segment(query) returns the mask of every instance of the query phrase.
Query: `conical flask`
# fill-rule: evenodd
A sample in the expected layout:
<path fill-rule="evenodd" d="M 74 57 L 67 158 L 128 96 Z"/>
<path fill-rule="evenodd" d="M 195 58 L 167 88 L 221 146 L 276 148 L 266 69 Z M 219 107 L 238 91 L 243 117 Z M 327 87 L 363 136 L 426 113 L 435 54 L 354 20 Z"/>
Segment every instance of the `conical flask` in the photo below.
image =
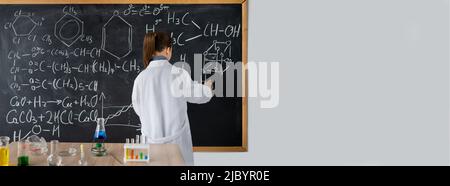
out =
<path fill-rule="evenodd" d="M 91 151 L 94 155 L 98 156 L 102 156 L 106 155 L 106 149 L 104 145 L 104 141 L 105 142 L 107 137 L 106 133 L 105 124 L 105 119 L 103 118 L 97 118 L 97 124 L 96 129 L 94 135 L 94 141 L 92 149 L 91 147 Z"/>

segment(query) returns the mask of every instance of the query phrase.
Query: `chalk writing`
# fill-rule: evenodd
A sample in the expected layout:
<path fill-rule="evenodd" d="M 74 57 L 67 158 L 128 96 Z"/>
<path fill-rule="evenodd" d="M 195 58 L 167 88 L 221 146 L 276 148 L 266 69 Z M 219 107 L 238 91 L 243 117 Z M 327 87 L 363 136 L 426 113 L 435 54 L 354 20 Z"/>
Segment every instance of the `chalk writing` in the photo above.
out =
<path fill-rule="evenodd" d="M 131 107 L 131 92 L 134 79 L 143 69 L 141 48 L 144 35 L 149 32 L 163 31 L 169 33 L 172 40 L 174 51 L 172 61 L 194 66 L 194 54 L 200 55 L 196 59 L 201 60 L 204 67 L 201 71 L 206 74 L 223 73 L 228 69 L 227 63 L 239 61 L 239 57 L 242 27 L 241 20 L 225 14 L 216 15 L 216 11 L 210 11 L 196 4 L 194 8 L 182 8 L 186 5 L 144 4 L 130 5 L 44 5 L 40 6 L 26 5 L 0 6 L 0 30 L 0 43 L 2 47 L 0 54 L 0 87 L 5 87 L 0 95 L 1 104 L 0 113 L 0 134 L 10 136 L 15 141 L 24 139 L 31 135 L 41 135 L 48 140 L 57 139 L 64 141 L 91 141 L 80 136 L 91 136 L 95 129 L 96 119 L 100 117 L 105 118 L 106 126 L 120 132 L 127 130 L 132 138 L 140 129 L 141 123 Z M 206 79 L 206 75 L 198 78 Z M 123 139 L 114 139 L 119 142 Z"/>

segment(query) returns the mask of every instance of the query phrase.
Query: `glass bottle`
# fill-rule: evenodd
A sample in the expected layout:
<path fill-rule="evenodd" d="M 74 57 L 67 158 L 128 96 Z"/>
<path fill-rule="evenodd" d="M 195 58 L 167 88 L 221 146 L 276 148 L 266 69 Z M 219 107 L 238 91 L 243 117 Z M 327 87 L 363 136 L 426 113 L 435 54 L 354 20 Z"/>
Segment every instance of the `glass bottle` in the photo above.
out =
<path fill-rule="evenodd" d="M 50 143 L 50 154 L 47 159 L 48 165 L 51 166 L 61 166 L 62 159 L 60 155 L 59 157 L 58 150 L 59 140 L 52 140 Z"/>
<path fill-rule="evenodd" d="M 10 138 L 7 136 L 1 136 L 0 139 L 0 166 L 9 166 L 9 144 Z"/>

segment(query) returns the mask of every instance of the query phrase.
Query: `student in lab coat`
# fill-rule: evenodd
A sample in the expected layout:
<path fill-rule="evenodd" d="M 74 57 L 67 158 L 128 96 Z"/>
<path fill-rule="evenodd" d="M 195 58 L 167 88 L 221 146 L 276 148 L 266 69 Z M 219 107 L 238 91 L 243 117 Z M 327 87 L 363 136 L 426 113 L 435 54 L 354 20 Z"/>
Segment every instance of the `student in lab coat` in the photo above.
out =
<path fill-rule="evenodd" d="M 200 104 L 208 102 L 212 98 L 211 81 L 207 81 L 204 85 L 192 80 L 188 72 L 169 63 L 172 53 L 172 45 L 170 36 L 166 33 L 160 32 L 153 32 L 145 35 L 143 46 L 143 61 L 145 69 L 138 75 L 134 82 L 132 97 L 133 108 L 139 117 L 141 122 L 141 133 L 146 137 L 148 142 L 161 144 L 170 143 L 178 144 L 187 165 L 194 165 L 192 146 L 192 140 L 187 110 L 187 102 Z"/>

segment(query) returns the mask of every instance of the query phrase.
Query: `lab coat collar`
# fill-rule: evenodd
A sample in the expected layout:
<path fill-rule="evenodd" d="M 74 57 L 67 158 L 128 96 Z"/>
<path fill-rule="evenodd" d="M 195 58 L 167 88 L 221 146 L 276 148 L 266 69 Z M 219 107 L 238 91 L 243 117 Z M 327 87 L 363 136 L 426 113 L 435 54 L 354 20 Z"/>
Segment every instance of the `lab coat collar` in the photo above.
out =
<path fill-rule="evenodd" d="M 164 56 L 157 55 L 159 56 L 153 56 L 151 60 L 151 61 L 156 60 L 166 60 L 168 59 Z"/>
<path fill-rule="evenodd" d="M 147 66 L 149 67 L 164 66 L 162 65 L 170 64 L 167 59 L 162 59 L 158 60 L 154 60 L 150 61 L 149 65 Z"/>

